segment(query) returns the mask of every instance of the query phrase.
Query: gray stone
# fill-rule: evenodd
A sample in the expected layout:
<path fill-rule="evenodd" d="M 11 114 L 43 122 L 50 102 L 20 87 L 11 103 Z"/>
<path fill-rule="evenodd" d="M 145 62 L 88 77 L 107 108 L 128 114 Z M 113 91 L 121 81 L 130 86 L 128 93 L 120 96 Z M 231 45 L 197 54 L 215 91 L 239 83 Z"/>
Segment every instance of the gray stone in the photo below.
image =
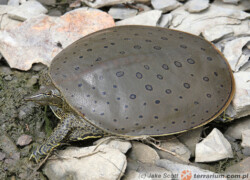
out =
<path fill-rule="evenodd" d="M 31 77 L 27 82 L 26 87 L 31 87 L 36 84 L 39 78 L 39 76 L 37 75 L 35 75 Z"/>
<path fill-rule="evenodd" d="M 209 6 L 209 0 L 192 0 L 188 1 L 185 5 L 185 9 L 190 12 L 193 13 L 201 12 L 202 11 L 206 10 Z"/>
<path fill-rule="evenodd" d="M 241 71 L 234 73 L 234 75 L 236 86 L 236 91 L 233 99 L 232 102 L 226 111 L 226 114 L 233 118 L 238 118 L 246 116 L 250 114 L 250 96 L 248 92 L 250 92 L 250 82 L 249 84 L 250 78 L 250 71 Z"/>
<path fill-rule="evenodd" d="M 0 135 L 0 148 L 4 153 L 10 157 L 15 154 L 19 153 L 19 152 L 17 147 L 13 141 L 8 135 L 8 134 L 5 133 L 5 134 Z"/>
<path fill-rule="evenodd" d="M 132 142 L 132 148 L 128 155 L 128 157 L 134 160 L 137 160 L 143 163 L 155 164 L 156 160 L 160 159 L 159 155 L 157 153 L 154 149 L 149 146 L 142 143 L 136 142 Z"/>
<path fill-rule="evenodd" d="M 32 69 L 34 71 L 38 72 L 47 67 L 43 64 L 39 63 L 35 64 L 33 64 Z"/>
<path fill-rule="evenodd" d="M 141 4 L 139 3 L 135 5 L 139 10 L 139 14 L 144 12 L 152 10 L 152 8 L 144 4 Z M 140 10 L 141 10 L 141 11 L 140 12 Z"/>
<path fill-rule="evenodd" d="M 96 148 L 96 146 L 92 146 L 83 148 L 68 148 L 65 150 L 59 152 L 60 159 L 48 160 L 43 170 L 44 174 L 51 180 L 72 179 L 76 180 L 89 179 L 108 179 L 113 180 L 120 179 L 124 173 L 127 165 L 126 156 L 118 150 L 111 148 L 107 145 L 101 145 Z"/>
<path fill-rule="evenodd" d="M 143 25 L 156 26 L 157 23 L 161 16 L 162 12 L 163 11 L 156 10 L 153 10 L 145 12 L 133 17 L 129 18 L 116 22 L 116 25 Z"/>
<path fill-rule="evenodd" d="M 14 78 L 10 75 L 8 75 L 3 78 L 7 81 L 10 81 Z"/>
<path fill-rule="evenodd" d="M 114 19 L 125 19 L 131 17 L 136 16 L 136 15 L 138 11 L 135 9 L 131 9 L 124 7 L 111 7 L 108 12 Z"/>
<path fill-rule="evenodd" d="M 45 5 L 51 5 L 49 6 L 53 5 L 56 5 L 56 0 L 38 0 L 39 2 Z"/>
<path fill-rule="evenodd" d="M 4 160 L 6 156 L 6 154 L 1 152 L 0 153 L 0 161 Z"/>
<path fill-rule="evenodd" d="M 24 21 L 30 18 L 32 18 L 41 14 L 44 14 L 48 12 L 46 8 L 38 2 L 36 1 L 28 1 L 26 2 L 12 10 L 13 11 L 8 12 L 8 16 L 13 19 L 17 20 Z"/>
<path fill-rule="evenodd" d="M 19 0 L 9 0 L 8 3 L 8 5 L 13 6 L 19 6 Z"/>
<path fill-rule="evenodd" d="M 224 134 L 231 137 L 235 139 L 242 139 L 242 132 L 246 130 L 249 130 L 250 128 L 250 117 L 246 117 L 232 122 Z"/>
<path fill-rule="evenodd" d="M 163 142 L 161 142 L 160 147 L 171 152 L 173 152 L 177 154 L 181 160 L 185 162 L 189 162 L 190 157 L 191 153 L 189 149 L 183 144 L 175 137 L 174 136 L 170 138 Z M 158 150 L 156 149 L 161 159 L 170 159 L 170 157 L 171 155 L 167 152 L 160 150 Z M 177 158 L 178 160 L 178 157 Z"/>
<path fill-rule="evenodd" d="M 20 107 L 18 110 L 19 110 L 18 114 L 18 118 L 21 120 L 24 120 L 27 116 L 31 115 L 34 111 L 35 105 L 36 107 L 35 103 L 30 101 L 31 102 L 28 102 Z"/>
<path fill-rule="evenodd" d="M 21 24 L 21 22 L 16 20 L 14 20 L 8 17 L 6 14 L 16 8 L 14 6 L 0 5 L 0 12 L 1 26 L 1 30 L 4 30 L 13 29 L 19 25 Z"/>
<path fill-rule="evenodd" d="M 237 4 L 241 1 L 239 0 L 221 0 L 225 3 L 233 4 Z"/>
<path fill-rule="evenodd" d="M 245 129 L 242 133 L 242 141 L 241 145 L 244 149 L 243 148 L 243 152 L 246 156 L 250 156 L 250 129 L 246 130 Z"/>
<path fill-rule="evenodd" d="M 188 177 L 185 179 L 204 179 L 200 176 L 218 176 L 220 175 L 213 172 L 199 168 L 194 166 L 181 164 L 179 163 L 173 162 L 165 159 L 161 159 L 156 162 L 156 164 L 157 166 L 162 167 L 172 172 L 176 177 L 172 176 L 172 179 L 176 179 L 181 180 L 183 176 L 184 176 Z M 226 180 L 226 178 L 215 178 L 218 180 Z M 194 178 L 191 177 L 194 177 L 194 174 L 197 176 Z"/>
<path fill-rule="evenodd" d="M 158 25 L 161 27 L 169 27 L 171 23 L 173 17 L 172 14 L 166 14 L 162 15 L 162 16 Z"/>
<path fill-rule="evenodd" d="M 22 135 L 18 138 L 18 139 L 16 144 L 20 146 L 25 146 L 31 143 L 32 141 L 32 136 L 31 136 L 24 134 Z"/>
<path fill-rule="evenodd" d="M 250 57 L 250 53 L 248 56 L 245 60 L 245 62 L 241 62 L 239 65 L 240 58 L 242 54 L 242 50 L 243 46 L 245 46 L 249 41 L 250 43 L 250 37 L 243 37 L 232 40 L 226 43 L 225 46 L 223 53 L 228 61 L 232 69 L 232 70 L 237 72 L 240 68 L 243 65 L 247 62 Z"/>
<path fill-rule="evenodd" d="M 160 10 L 164 12 L 163 13 L 171 11 L 179 7 L 180 5 L 181 7 L 181 3 L 177 2 L 179 1 L 173 0 L 151 0 L 151 3 L 154 9 Z"/>
<path fill-rule="evenodd" d="M 132 146 L 130 142 L 125 140 L 119 139 L 115 139 L 109 140 L 108 141 L 109 137 L 105 138 L 102 138 L 98 140 L 93 143 L 94 145 L 103 144 L 110 146 L 110 148 L 117 149 L 123 153 L 125 154 Z"/>
<path fill-rule="evenodd" d="M 250 1 L 248 0 L 241 0 L 239 4 L 235 5 L 236 4 L 231 4 L 225 3 L 221 0 L 216 0 L 212 3 L 215 5 L 226 8 L 238 10 L 246 11 L 250 9 Z"/>
<path fill-rule="evenodd" d="M 109 6 L 126 3 L 132 3 L 135 1 L 133 0 L 94 0 L 96 1 L 88 0 L 80 0 L 83 2 L 87 5 L 93 8 L 99 8 L 107 6 Z"/>
<path fill-rule="evenodd" d="M 217 26 L 206 29 L 202 32 L 203 37 L 209 41 L 215 41 L 227 36 L 233 35 L 234 32 L 232 28 L 227 26 L 221 25 L 220 27 L 219 25 Z"/>
<path fill-rule="evenodd" d="M 0 0 L 0 5 L 7 5 L 8 1 L 9 0 Z"/>
<path fill-rule="evenodd" d="M 196 145 L 195 158 L 195 162 L 212 162 L 227 158 L 232 158 L 233 156 L 233 154 L 232 149 L 230 144 L 220 131 L 218 129 L 214 128 L 210 134 L 201 142 Z"/>
<path fill-rule="evenodd" d="M 199 127 L 201 128 L 196 128 L 196 129 L 185 132 L 181 134 L 178 138 L 181 142 L 185 144 L 191 152 L 191 156 L 194 157 L 195 153 L 196 144 L 201 140 L 201 133 L 203 129 L 203 127 Z"/>

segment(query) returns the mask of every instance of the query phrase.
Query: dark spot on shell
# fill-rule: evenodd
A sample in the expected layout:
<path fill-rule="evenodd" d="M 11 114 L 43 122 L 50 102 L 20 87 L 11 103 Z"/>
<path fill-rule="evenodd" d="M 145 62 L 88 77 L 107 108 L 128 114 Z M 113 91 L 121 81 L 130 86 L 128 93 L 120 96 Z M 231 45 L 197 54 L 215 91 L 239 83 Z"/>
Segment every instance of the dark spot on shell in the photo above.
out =
<path fill-rule="evenodd" d="M 183 121 L 183 123 L 186 123 L 186 121 Z"/>
<path fill-rule="evenodd" d="M 163 69 L 168 70 L 169 69 L 168 65 L 164 64 L 162 66 Z"/>
<path fill-rule="evenodd" d="M 138 73 L 137 71 L 136 76 L 138 79 L 142 79 L 143 75 L 139 72 Z"/>
<path fill-rule="evenodd" d="M 125 74 L 124 73 L 123 71 L 120 71 L 116 72 L 116 74 L 117 77 L 121 77 Z"/>
<path fill-rule="evenodd" d="M 75 70 L 79 70 L 80 68 L 79 67 L 75 67 Z"/>
<path fill-rule="evenodd" d="M 153 42 L 150 40 L 144 40 L 147 42 Z"/>
<path fill-rule="evenodd" d="M 181 99 L 184 97 L 180 96 L 178 97 Z"/>
<path fill-rule="evenodd" d="M 188 47 L 185 45 L 180 45 L 180 47 L 186 49 Z"/>
<path fill-rule="evenodd" d="M 143 127 L 143 129 L 146 129 L 146 127 Z"/>
<path fill-rule="evenodd" d="M 113 119 L 114 122 L 117 122 L 117 119 Z"/>
<path fill-rule="evenodd" d="M 125 54 L 125 51 L 121 51 L 118 53 L 122 54 Z"/>
<path fill-rule="evenodd" d="M 202 47 L 201 50 L 205 51 L 204 47 L 203 49 Z"/>
<path fill-rule="evenodd" d="M 93 91 L 95 88 L 96 87 L 92 87 Z"/>
<path fill-rule="evenodd" d="M 102 92 L 103 95 L 106 95 L 106 92 Z"/>
<path fill-rule="evenodd" d="M 102 59 L 103 58 L 99 57 L 95 60 L 97 61 L 101 61 Z"/>
<path fill-rule="evenodd" d="M 154 33 L 151 32 L 149 32 L 147 33 L 152 35 Z"/>
<path fill-rule="evenodd" d="M 154 49 L 157 50 L 161 50 L 161 47 L 159 46 L 154 46 Z"/>
<path fill-rule="evenodd" d="M 135 44 L 134 49 L 141 49 L 141 46 L 137 45 L 136 46 Z"/>
<path fill-rule="evenodd" d="M 117 88 L 117 85 L 113 85 L 113 88 Z"/>
<path fill-rule="evenodd" d="M 83 56 L 79 56 L 79 58 L 83 58 Z"/>
<path fill-rule="evenodd" d="M 76 54 L 76 52 L 73 52 L 73 54 Z"/>
<path fill-rule="evenodd" d="M 87 49 L 88 52 L 92 51 L 92 49 Z"/>
<path fill-rule="evenodd" d="M 153 128 L 155 126 L 150 126 L 150 128 Z"/>
<path fill-rule="evenodd" d="M 209 98 L 211 98 L 211 94 L 209 94 L 205 95 Z"/>
<path fill-rule="evenodd" d="M 173 63 L 178 67 L 182 67 L 182 64 L 180 62 L 176 61 Z"/>
<path fill-rule="evenodd" d="M 178 108 L 173 109 L 176 111 L 178 111 Z"/>
<path fill-rule="evenodd" d="M 163 128 L 164 129 L 166 129 L 165 125 Z"/>
<path fill-rule="evenodd" d="M 143 118 L 143 115 L 139 115 L 139 118 Z"/>
<path fill-rule="evenodd" d="M 213 73 L 215 74 L 213 75 L 218 76 L 218 73 L 216 72 Z"/>
<path fill-rule="evenodd" d="M 154 116 L 154 119 L 158 119 L 158 116 Z"/>
<path fill-rule="evenodd" d="M 191 74 L 189 75 L 193 77 L 194 75 L 195 74 Z"/>
<path fill-rule="evenodd" d="M 110 104 L 110 102 L 107 102 L 107 104 Z"/>
<path fill-rule="evenodd" d="M 206 114 L 207 113 L 210 111 L 206 110 Z"/>
<path fill-rule="evenodd" d="M 108 46 L 104 46 L 104 48 L 108 48 Z"/>
<path fill-rule="evenodd" d="M 160 100 L 156 100 L 155 103 L 156 104 L 160 104 Z"/>
<path fill-rule="evenodd" d="M 102 40 L 106 40 L 106 38 L 102 38 Z"/>
<path fill-rule="evenodd" d="M 71 97 L 74 97 L 74 95 L 71 95 Z"/>
<path fill-rule="evenodd" d="M 163 79 L 163 76 L 159 74 L 157 74 L 157 78 L 161 80 Z"/>
<path fill-rule="evenodd" d="M 175 124 L 175 121 L 172 121 L 172 124 Z"/>
<path fill-rule="evenodd" d="M 121 128 L 121 130 L 125 130 L 125 128 Z"/>
<path fill-rule="evenodd" d="M 82 83 L 80 83 L 79 82 L 78 87 L 82 87 Z"/>
<path fill-rule="evenodd" d="M 162 40 L 168 40 L 168 38 L 166 37 L 161 37 Z"/>
<path fill-rule="evenodd" d="M 103 76 L 99 76 L 99 80 L 103 80 Z"/>
<path fill-rule="evenodd" d="M 132 40 L 129 38 L 124 38 L 124 40 Z"/>
<path fill-rule="evenodd" d="M 97 102 L 98 101 L 94 101 L 95 105 Z"/>
<path fill-rule="evenodd" d="M 144 65 L 144 67 L 147 71 L 148 70 L 151 68 L 147 65 Z"/>
<path fill-rule="evenodd" d="M 194 101 L 194 104 L 197 105 L 200 103 L 198 101 Z"/>
<path fill-rule="evenodd" d="M 140 35 L 136 33 L 133 35 L 137 36 Z"/>
<path fill-rule="evenodd" d="M 224 87 L 221 83 L 220 87 L 223 88 Z"/>
<path fill-rule="evenodd" d="M 185 88 L 189 89 L 190 88 L 190 84 L 189 83 L 185 83 L 183 84 Z"/>
<path fill-rule="evenodd" d="M 88 95 L 85 96 L 90 97 L 89 93 Z"/>
<path fill-rule="evenodd" d="M 115 98 L 118 100 L 120 100 L 120 97 Z"/>
<path fill-rule="evenodd" d="M 68 61 L 63 61 L 63 63 L 66 63 Z"/>
<path fill-rule="evenodd" d="M 171 89 L 167 89 L 164 91 L 168 94 L 171 94 L 172 92 L 172 90 Z"/>
<path fill-rule="evenodd" d="M 203 77 L 203 80 L 207 82 L 209 81 L 209 78 L 207 77 Z"/>
<path fill-rule="evenodd" d="M 187 61 L 189 64 L 195 64 L 195 62 L 192 58 L 188 58 Z"/>
<path fill-rule="evenodd" d="M 212 61 L 212 58 L 211 57 L 207 57 L 208 62 L 209 61 Z"/>
<path fill-rule="evenodd" d="M 146 106 L 146 104 L 148 103 L 144 102 L 143 105 Z"/>
<path fill-rule="evenodd" d="M 140 125 L 138 124 L 140 123 L 135 123 L 136 126 Z"/>
<path fill-rule="evenodd" d="M 123 106 L 126 108 L 128 108 L 128 105 Z"/>
<path fill-rule="evenodd" d="M 179 37 L 179 39 L 183 39 L 183 37 Z"/>
<path fill-rule="evenodd" d="M 148 85 L 145 85 L 146 90 L 151 91 L 153 90 L 153 87 L 151 85 L 147 84 Z"/>
<path fill-rule="evenodd" d="M 112 43 L 109 44 L 114 45 L 116 44 L 112 42 Z"/>
<path fill-rule="evenodd" d="M 99 114 L 103 116 L 105 114 L 103 113 Z"/>
<path fill-rule="evenodd" d="M 135 99 L 136 97 L 136 95 L 135 94 L 131 94 L 130 97 L 130 99 Z"/>

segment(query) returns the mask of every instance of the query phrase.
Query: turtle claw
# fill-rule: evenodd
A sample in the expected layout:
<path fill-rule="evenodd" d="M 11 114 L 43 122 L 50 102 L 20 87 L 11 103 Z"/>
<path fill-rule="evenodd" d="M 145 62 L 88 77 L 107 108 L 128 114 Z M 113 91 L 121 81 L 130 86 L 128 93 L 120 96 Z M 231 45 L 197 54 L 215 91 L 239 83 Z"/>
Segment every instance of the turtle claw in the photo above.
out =
<path fill-rule="evenodd" d="M 35 151 L 33 151 L 29 158 L 30 162 L 33 158 L 34 159 L 36 163 L 39 163 L 42 157 L 42 155 L 38 152 L 37 148 Z"/>

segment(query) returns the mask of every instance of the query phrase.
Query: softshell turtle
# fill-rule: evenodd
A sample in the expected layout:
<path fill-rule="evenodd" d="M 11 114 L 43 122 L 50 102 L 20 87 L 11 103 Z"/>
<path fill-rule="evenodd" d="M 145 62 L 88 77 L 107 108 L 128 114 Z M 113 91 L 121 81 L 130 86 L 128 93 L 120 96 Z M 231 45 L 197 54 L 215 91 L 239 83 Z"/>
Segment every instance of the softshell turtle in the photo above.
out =
<path fill-rule="evenodd" d="M 63 141 L 83 140 L 89 138 L 97 138 L 105 134 L 134 137 L 149 136 L 163 136 L 183 132 L 203 125 L 213 120 L 226 109 L 233 97 L 235 89 L 234 79 L 229 64 L 220 52 L 216 49 L 214 45 L 200 37 L 183 32 L 159 27 L 141 26 L 118 26 L 96 32 L 86 36 L 71 44 L 57 55 L 53 60 L 49 69 L 49 80 L 45 83 L 47 87 L 28 99 L 43 104 L 48 104 L 60 120 L 59 124 L 52 134 L 31 156 L 37 160 L 57 146 Z"/>

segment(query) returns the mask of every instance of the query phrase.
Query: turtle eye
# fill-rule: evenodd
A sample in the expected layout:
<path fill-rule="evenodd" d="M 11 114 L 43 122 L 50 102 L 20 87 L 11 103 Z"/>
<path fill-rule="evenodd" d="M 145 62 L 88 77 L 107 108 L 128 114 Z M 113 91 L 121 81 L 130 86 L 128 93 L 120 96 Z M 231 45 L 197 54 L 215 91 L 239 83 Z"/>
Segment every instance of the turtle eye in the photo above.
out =
<path fill-rule="evenodd" d="M 45 95 L 50 96 L 52 95 L 52 91 L 48 91 Z"/>

